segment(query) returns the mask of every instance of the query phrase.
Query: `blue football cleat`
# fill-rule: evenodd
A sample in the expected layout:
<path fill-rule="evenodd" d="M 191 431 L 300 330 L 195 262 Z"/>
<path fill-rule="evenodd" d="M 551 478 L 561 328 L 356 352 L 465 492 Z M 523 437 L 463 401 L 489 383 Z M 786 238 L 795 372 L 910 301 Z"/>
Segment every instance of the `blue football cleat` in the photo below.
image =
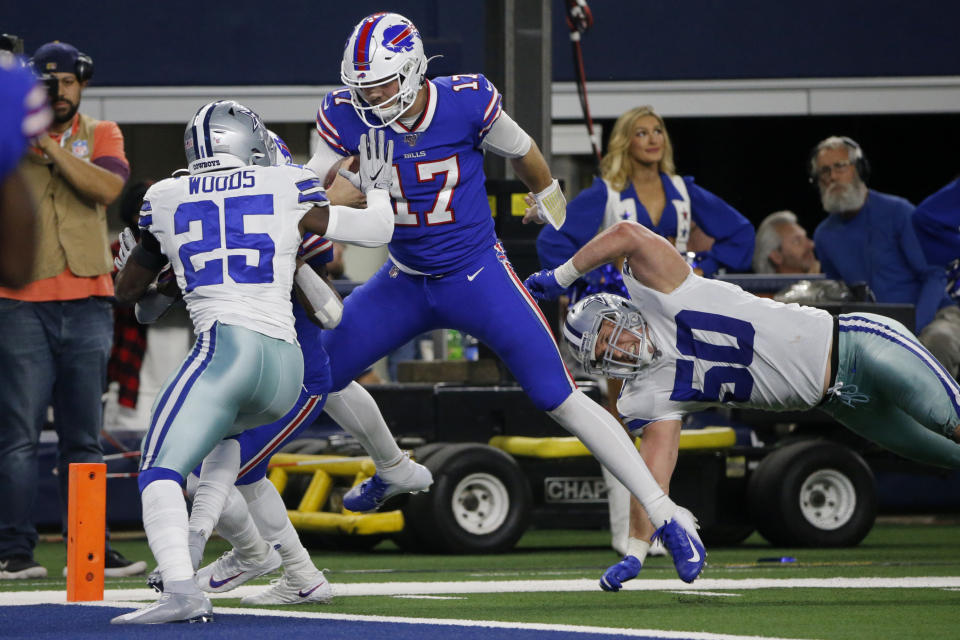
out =
<path fill-rule="evenodd" d="M 377 510 L 388 498 L 401 493 L 415 493 L 427 490 L 433 482 L 432 473 L 425 467 L 412 461 L 406 460 L 410 467 L 406 478 L 402 481 L 386 481 L 379 472 L 366 480 L 350 489 L 343 497 L 343 506 L 350 511 L 362 513 Z"/>
<path fill-rule="evenodd" d="M 691 583 L 698 577 L 704 567 L 706 554 L 704 546 L 696 531 L 698 527 L 694 515 L 684 508 L 678 507 L 673 517 L 654 533 L 653 540 L 660 538 L 672 557 L 676 569 L 679 576 L 684 582 Z"/>
<path fill-rule="evenodd" d="M 615 592 L 619 591 L 622 587 L 622 583 L 637 577 L 642 567 L 641 563 L 637 557 L 630 555 L 625 555 L 621 561 L 606 570 L 600 580 L 600 586 L 604 591 Z"/>

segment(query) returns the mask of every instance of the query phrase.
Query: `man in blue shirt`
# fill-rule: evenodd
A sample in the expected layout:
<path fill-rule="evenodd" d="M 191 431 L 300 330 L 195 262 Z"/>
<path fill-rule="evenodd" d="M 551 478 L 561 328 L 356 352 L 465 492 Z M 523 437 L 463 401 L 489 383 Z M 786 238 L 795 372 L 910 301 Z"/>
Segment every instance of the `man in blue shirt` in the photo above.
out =
<path fill-rule="evenodd" d="M 960 364 L 960 315 L 945 293 L 945 276 L 942 268 L 928 264 L 911 222 L 914 206 L 907 200 L 867 188 L 868 165 L 860 146 L 850 138 L 831 136 L 820 142 L 810 157 L 810 178 L 818 187 L 823 208 L 829 215 L 817 228 L 814 235 L 817 256 L 827 277 L 851 284 L 866 282 L 880 303 L 910 303 L 916 306 L 915 329 L 921 341 L 955 378 Z"/>

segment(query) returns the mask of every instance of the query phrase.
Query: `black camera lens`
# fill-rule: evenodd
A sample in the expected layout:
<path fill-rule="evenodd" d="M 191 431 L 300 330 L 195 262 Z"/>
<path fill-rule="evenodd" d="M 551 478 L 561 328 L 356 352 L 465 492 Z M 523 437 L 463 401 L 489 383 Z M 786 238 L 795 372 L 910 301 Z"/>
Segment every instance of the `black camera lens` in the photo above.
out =
<path fill-rule="evenodd" d="M 43 74 L 40 79 L 46 87 L 49 103 L 52 105 L 59 99 L 59 79 L 51 74 Z"/>

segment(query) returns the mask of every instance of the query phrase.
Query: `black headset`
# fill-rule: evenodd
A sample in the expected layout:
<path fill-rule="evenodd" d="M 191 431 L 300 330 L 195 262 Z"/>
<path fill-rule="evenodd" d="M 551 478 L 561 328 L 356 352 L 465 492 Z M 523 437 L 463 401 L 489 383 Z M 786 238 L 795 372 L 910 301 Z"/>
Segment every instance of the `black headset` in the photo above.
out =
<path fill-rule="evenodd" d="M 848 157 L 853 163 L 857 171 L 860 178 L 864 183 L 868 182 L 870 175 L 870 165 L 861 147 L 856 141 L 849 137 L 845 136 L 836 136 L 848 149 Z M 807 165 L 809 182 L 815 185 L 819 179 L 814 168 L 816 157 L 821 149 L 822 140 L 812 150 L 808 157 Z"/>
<path fill-rule="evenodd" d="M 75 74 L 79 82 L 83 83 L 88 81 L 93 77 L 94 65 L 92 58 L 87 54 L 78 51 L 78 55 L 75 65 Z"/>

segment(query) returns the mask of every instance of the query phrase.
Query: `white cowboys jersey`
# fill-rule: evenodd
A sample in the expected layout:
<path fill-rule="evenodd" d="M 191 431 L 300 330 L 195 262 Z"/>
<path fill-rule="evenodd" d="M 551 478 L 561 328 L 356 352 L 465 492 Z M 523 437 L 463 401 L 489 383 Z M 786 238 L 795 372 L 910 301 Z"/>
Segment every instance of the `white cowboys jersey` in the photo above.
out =
<path fill-rule="evenodd" d="M 311 171 L 295 165 L 265 167 L 255 166 L 170 178 L 153 185 L 145 195 L 139 226 L 150 231 L 160 243 L 163 252 L 170 261 L 197 333 L 205 331 L 216 322 L 242 326 L 268 336 L 297 344 L 290 296 L 298 246 L 302 242 L 297 223 L 312 206 L 327 203 L 319 178 Z"/>
<path fill-rule="evenodd" d="M 691 273 L 681 285 L 669 294 L 662 294 L 639 284 L 625 267 L 624 280 L 632 300 L 640 307 L 651 332 L 653 344 L 662 353 L 639 377 L 626 383 L 618 401 L 618 408 L 635 429 L 656 420 L 681 419 L 685 413 L 722 405 L 780 411 L 809 409 L 821 400 L 832 337 L 833 321 L 826 311 L 754 296 L 731 284 L 703 278 Z"/>

